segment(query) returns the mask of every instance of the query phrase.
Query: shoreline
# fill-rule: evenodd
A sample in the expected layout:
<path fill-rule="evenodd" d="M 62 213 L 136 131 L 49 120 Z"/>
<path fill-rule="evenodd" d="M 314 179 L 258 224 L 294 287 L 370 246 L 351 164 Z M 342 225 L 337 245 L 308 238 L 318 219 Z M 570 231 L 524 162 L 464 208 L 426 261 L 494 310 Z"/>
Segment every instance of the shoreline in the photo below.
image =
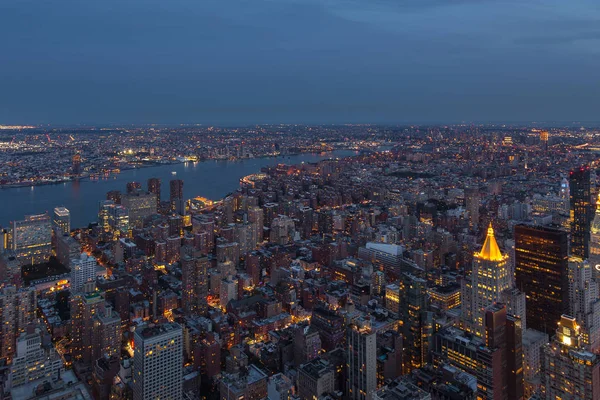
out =
<path fill-rule="evenodd" d="M 283 155 L 266 155 L 247 158 L 223 159 L 207 159 L 196 161 L 178 161 L 160 162 L 134 167 L 130 167 L 118 168 L 122 171 L 126 171 L 140 169 L 144 169 L 169 165 L 174 165 L 190 163 L 201 163 L 211 161 L 219 161 L 232 162 L 257 159 L 273 158 L 295 156 L 305 154 L 325 154 L 347 149 L 342 148 L 340 149 L 335 149 L 324 152 L 303 152 L 291 153 Z M 21 183 L 16 183 L 0 184 L 0 190 L 6 190 L 31 187 L 42 186 L 57 185 L 79 181 L 90 180 L 90 176 L 89 174 L 85 176 L 75 177 L 71 179 L 65 179 L 49 182 Z"/>

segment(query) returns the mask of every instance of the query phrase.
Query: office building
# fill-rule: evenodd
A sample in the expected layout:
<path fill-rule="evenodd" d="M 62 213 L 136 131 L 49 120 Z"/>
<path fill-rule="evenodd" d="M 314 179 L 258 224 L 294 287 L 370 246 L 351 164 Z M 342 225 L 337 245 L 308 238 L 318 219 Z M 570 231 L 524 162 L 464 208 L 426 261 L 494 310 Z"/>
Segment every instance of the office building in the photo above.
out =
<path fill-rule="evenodd" d="M 60 236 L 63 234 L 69 234 L 71 229 L 70 224 L 70 212 L 67 208 L 63 207 L 55 207 L 53 214 L 52 227 L 54 231 L 56 236 Z"/>
<path fill-rule="evenodd" d="M 405 272 L 400 281 L 400 302 L 399 306 L 400 312 L 400 318 L 403 322 L 400 331 L 406 344 L 411 342 L 411 346 L 406 346 L 403 357 L 404 361 L 404 373 L 409 373 L 413 370 L 421 367 L 428 362 L 432 343 L 433 327 L 433 312 L 428 311 L 429 301 L 427 290 L 427 284 L 426 280 L 419 278 Z"/>
<path fill-rule="evenodd" d="M 14 251 L 17 258 L 22 265 L 42 263 L 48 261 L 51 255 L 51 240 L 52 236 L 51 221 L 49 214 L 41 214 L 37 215 L 26 215 L 24 220 L 11 222 L 11 226 L 12 244 L 11 249 Z"/>
<path fill-rule="evenodd" d="M 399 285 L 395 284 L 390 284 L 385 286 L 385 306 L 387 310 L 394 314 L 398 316 L 400 313 L 400 306 L 401 300 L 400 293 L 400 289 Z"/>
<path fill-rule="evenodd" d="M 465 328 L 479 336 L 484 336 L 484 310 L 494 303 L 500 301 L 503 292 L 513 287 L 513 283 L 509 268 L 508 256 L 502 254 L 496 241 L 493 228 L 490 223 L 485 241 L 480 252 L 474 254 L 471 274 L 462 282 L 462 317 Z"/>
<path fill-rule="evenodd" d="M 131 228 L 143 228 L 145 220 L 157 212 L 157 208 L 156 197 L 154 193 L 144 192 L 140 190 L 136 190 L 128 193 L 126 195 L 122 196 L 121 203 L 128 211 L 129 219 L 129 224 Z"/>
<path fill-rule="evenodd" d="M 541 399 L 586 400 L 594 400 L 600 398 L 600 356 L 585 350 L 582 344 L 582 338 L 580 334 L 580 327 L 574 318 L 563 315 L 559 323 L 554 339 L 544 347 L 542 364 Z"/>
<path fill-rule="evenodd" d="M 366 320 L 362 320 L 350 325 L 347 331 L 348 358 L 347 359 L 348 368 L 347 387 L 347 393 L 348 399 L 357 400 L 362 400 L 371 399 L 374 392 L 377 388 L 377 363 L 376 361 L 377 353 L 376 332 L 372 331 L 370 326 L 370 322 Z"/>
<path fill-rule="evenodd" d="M 183 398 L 183 388 L 182 384 L 183 372 L 183 341 L 182 328 L 176 323 L 166 323 L 152 326 L 143 326 L 136 329 L 134 336 L 134 355 L 132 376 L 133 384 L 133 400 L 144 400 L 152 398 L 179 400 Z"/>
<path fill-rule="evenodd" d="M 588 164 L 584 166 L 571 170 L 569 176 L 570 201 L 571 215 L 571 237 L 570 254 L 586 260 L 589 256 L 589 235 L 593 214 L 590 168 Z"/>
<path fill-rule="evenodd" d="M 568 237 L 565 231 L 552 228 L 522 225 L 517 225 L 514 232 L 515 244 L 515 270 L 516 286 L 526 294 L 527 298 L 526 305 L 527 327 L 543 332 L 550 333 L 559 321 L 561 315 L 568 312 L 569 308 L 568 253 Z"/>
<path fill-rule="evenodd" d="M 70 277 L 70 285 L 71 293 L 76 293 L 82 290 L 87 282 L 94 282 L 96 278 L 97 264 L 96 258 L 85 253 L 81 253 L 79 258 L 72 259 L 70 263 L 71 268 Z"/>
<path fill-rule="evenodd" d="M 45 344 L 42 343 L 42 338 L 43 332 L 41 328 L 30 325 L 25 332 L 21 333 L 16 342 L 16 353 L 11 366 L 11 387 L 17 387 L 36 380 L 45 378 L 50 381 L 58 379 L 60 375 L 64 372 L 64 366 L 61 358 L 50 342 Z"/>

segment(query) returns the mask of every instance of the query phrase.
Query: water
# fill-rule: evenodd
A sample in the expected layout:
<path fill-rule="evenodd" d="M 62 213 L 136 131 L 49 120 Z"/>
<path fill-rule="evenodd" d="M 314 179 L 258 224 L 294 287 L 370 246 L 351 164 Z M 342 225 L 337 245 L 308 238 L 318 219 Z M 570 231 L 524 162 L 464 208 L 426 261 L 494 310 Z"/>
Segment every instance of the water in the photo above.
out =
<path fill-rule="evenodd" d="M 186 198 L 201 196 L 214 200 L 218 200 L 239 187 L 239 178 L 257 172 L 263 167 L 280 163 L 291 164 L 314 162 L 329 158 L 350 156 L 358 153 L 348 150 L 339 150 L 330 153 L 314 154 L 302 154 L 283 157 L 248 159 L 233 161 L 210 161 L 194 163 L 167 165 L 122 171 L 120 174 L 102 180 L 92 181 L 87 179 L 80 181 L 51 185 L 0 189 L 0 225 L 7 227 L 10 221 L 22 219 L 26 215 L 47 212 L 51 214 L 55 206 L 64 206 L 71 211 L 71 228 L 82 227 L 97 219 L 98 202 L 106 198 L 106 193 L 111 190 L 118 190 L 125 192 L 127 182 L 135 181 L 140 182 L 145 190 L 149 178 L 156 177 L 161 179 L 161 200 L 169 199 L 169 181 L 173 179 L 184 179 L 184 194 Z M 175 171 L 176 175 L 171 174 Z"/>

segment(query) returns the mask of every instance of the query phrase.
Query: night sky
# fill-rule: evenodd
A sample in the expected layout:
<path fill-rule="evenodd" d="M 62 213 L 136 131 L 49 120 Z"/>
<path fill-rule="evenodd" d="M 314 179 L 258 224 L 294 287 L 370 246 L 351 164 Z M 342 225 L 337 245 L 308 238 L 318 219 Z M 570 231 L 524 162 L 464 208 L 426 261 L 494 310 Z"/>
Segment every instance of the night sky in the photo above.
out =
<path fill-rule="evenodd" d="M 0 124 L 200 123 L 229 125 L 256 123 L 448 123 L 459 122 L 600 121 L 600 0 L 131 0 L 0 0 Z"/>

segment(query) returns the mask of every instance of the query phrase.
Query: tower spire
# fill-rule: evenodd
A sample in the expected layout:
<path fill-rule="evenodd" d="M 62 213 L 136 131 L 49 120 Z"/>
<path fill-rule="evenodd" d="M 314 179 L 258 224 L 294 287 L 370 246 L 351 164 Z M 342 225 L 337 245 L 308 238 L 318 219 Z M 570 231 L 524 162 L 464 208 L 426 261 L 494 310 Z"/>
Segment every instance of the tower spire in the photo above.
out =
<path fill-rule="evenodd" d="M 496 241 L 493 228 L 491 222 L 490 223 L 487 232 L 486 238 L 481 250 L 477 255 L 478 257 L 486 260 L 495 261 L 500 261 L 504 259 L 502 254 Z"/>

